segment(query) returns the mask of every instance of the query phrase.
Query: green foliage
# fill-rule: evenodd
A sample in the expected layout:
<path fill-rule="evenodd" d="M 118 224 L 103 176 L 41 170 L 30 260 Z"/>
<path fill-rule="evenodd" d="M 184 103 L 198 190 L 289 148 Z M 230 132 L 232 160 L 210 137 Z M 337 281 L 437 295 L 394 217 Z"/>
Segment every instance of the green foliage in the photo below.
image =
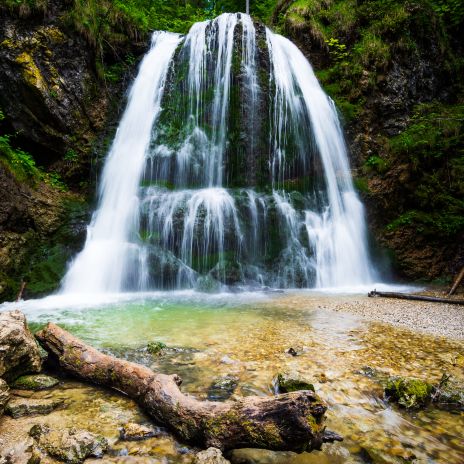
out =
<path fill-rule="evenodd" d="M 414 187 L 413 196 L 409 202 L 414 208 L 405 212 L 387 226 L 388 230 L 394 230 L 402 226 L 414 226 L 418 231 L 428 235 L 437 235 L 451 237 L 461 232 L 464 228 L 464 104 L 446 105 L 435 102 L 434 103 L 418 105 L 415 110 L 409 126 L 406 130 L 389 141 L 391 153 L 399 162 L 409 164 L 413 177 L 410 182 Z"/>
<path fill-rule="evenodd" d="M 30 154 L 18 148 L 13 147 L 11 143 L 11 136 L 7 135 L 0 135 L 0 159 L 13 173 L 19 180 L 32 183 L 39 179 L 41 174 L 40 170 L 37 168 L 34 160 Z"/>
<path fill-rule="evenodd" d="M 78 153 L 74 150 L 73 149 L 69 149 L 65 154 L 63 159 L 66 161 L 73 162 L 73 163 L 78 161 L 79 157 Z"/>
<path fill-rule="evenodd" d="M 382 173 L 386 172 L 389 168 L 389 164 L 388 161 L 381 157 L 377 155 L 371 155 L 367 160 L 364 165 L 364 166 L 367 171 L 372 170 L 378 173 Z"/>
<path fill-rule="evenodd" d="M 348 53 L 346 45 L 339 42 L 339 40 L 332 37 L 331 39 L 325 40 L 325 42 L 329 48 L 329 52 L 331 57 L 334 62 L 340 62 L 346 60 L 348 57 L 349 53 Z"/>

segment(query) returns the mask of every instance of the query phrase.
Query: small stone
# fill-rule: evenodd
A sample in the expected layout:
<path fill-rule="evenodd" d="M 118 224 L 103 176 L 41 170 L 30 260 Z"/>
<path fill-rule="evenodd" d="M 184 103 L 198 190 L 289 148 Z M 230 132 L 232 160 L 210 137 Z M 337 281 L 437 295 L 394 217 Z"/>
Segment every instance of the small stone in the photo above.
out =
<path fill-rule="evenodd" d="M 143 440 L 149 438 L 154 437 L 160 434 L 160 430 L 153 427 L 150 427 L 135 423 L 131 422 L 126 424 L 120 428 L 120 439 L 123 440 L 132 441 Z"/>
<path fill-rule="evenodd" d="M 275 387 L 278 393 L 286 393 L 295 391 L 306 390 L 310 390 L 315 391 L 313 384 L 304 379 L 297 374 L 279 373 L 274 380 Z"/>
<path fill-rule="evenodd" d="M 220 361 L 221 363 L 229 365 L 236 364 L 238 363 L 238 361 L 231 358 L 227 355 L 226 355 L 222 357 Z"/>
<path fill-rule="evenodd" d="M 63 404 L 63 400 L 39 399 L 14 398 L 10 400 L 5 410 L 6 413 L 10 415 L 15 419 L 26 416 L 41 415 L 45 415 L 50 413 Z"/>
<path fill-rule="evenodd" d="M 293 348 L 292 347 L 287 350 L 287 353 L 294 357 L 298 356 L 298 355 L 297 351 Z"/>
<path fill-rule="evenodd" d="M 19 377 L 12 385 L 13 388 L 21 390 L 31 390 L 36 391 L 53 388 L 55 386 L 60 382 L 57 379 L 43 374 L 37 375 L 27 375 Z"/>
<path fill-rule="evenodd" d="M 197 453 L 193 461 L 193 464 L 230 464 L 230 461 L 224 458 L 220 450 L 216 448 L 211 447 L 206 450 Z"/>
<path fill-rule="evenodd" d="M 81 464 L 86 458 L 91 457 L 101 458 L 108 448 L 108 441 L 103 437 L 84 430 L 80 430 L 72 428 L 61 430 L 54 430 L 46 425 L 36 425 L 31 428 L 29 434 L 37 443 L 39 448 L 49 454 L 51 457 L 69 464 Z"/>
<path fill-rule="evenodd" d="M 216 401 L 222 401 L 226 400 L 231 397 L 235 390 L 238 385 L 238 377 L 230 375 L 225 375 L 214 380 L 208 389 L 207 396 L 209 400 Z"/>

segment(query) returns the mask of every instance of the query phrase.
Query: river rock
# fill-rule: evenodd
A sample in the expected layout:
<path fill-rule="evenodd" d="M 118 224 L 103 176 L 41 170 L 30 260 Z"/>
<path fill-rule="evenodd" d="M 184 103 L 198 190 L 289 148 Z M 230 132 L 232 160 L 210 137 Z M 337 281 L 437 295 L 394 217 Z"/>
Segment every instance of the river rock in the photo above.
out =
<path fill-rule="evenodd" d="M 30 438 L 25 441 L 17 444 L 12 448 L 0 450 L 0 464 L 42 464 L 42 456 L 40 452 L 35 445 L 34 441 Z"/>
<path fill-rule="evenodd" d="M 206 450 L 197 453 L 193 461 L 193 464 L 230 464 L 230 461 L 224 458 L 220 450 L 216 448 L 211 447 Z"/>
<path fill-rule="evenodd" d="M 388 399 L 398 403 L 399 405 L 408 409 L 415 409 L 426 405 L 431 400 L 431 396 L 434 388 L 431 384 L 423 380 L 413 378 L 393 377 L 387 380 L 384 390 L 385 394 Z"/>
<path fill-rule="evenodd" d="M 10 391 L 8 385 L 4 380 L 0 379 L 0 416 L 2 415 L 8 402 L 10 398 Z"/>
<path fill-rule="evenodd" d="M 277 393 L 287 393 L 302 390 L 310 390 L 315 391 L 313 384 L 307 380 L 303 378 L 298 374 L 294 373 L 285 373 L 280 373 L 274 378 L 274 383 Z"/>
<path fill-rule="evenodd" d="M 291 452 L 279 452 L 262 449 L 244 448 L 242 449 L 236 449 L 231 452 L 230 457 L 231 464 L 287 464 L 298 454 Z"/>
<path fill-rule="evenodd" d="M 133 441 L 142 440 L 156 436 L 160 433 L 159 429 L 131 422 L 126 424 L 120 428 L 120 439 L 123 440 Z"/>
<path fill-rule="evenodd" d="M 38 346 L 33 336 L 27 326 L 25 317 L 19 310 L 0 313 L 0 377 L 2 377 L 8 382 L 14 380 L 23 374 L 40 372 L 42 363 Z"/>
<path fill-rule="evenodd" d="M 28 375 L 22 376 L 15 380 L 12 385 L 13 388 L 21 390 L 30 390 L 37 391 L 52 388 L 60 382 L 57 379 L 43 374 L 37 375 Z"/>
<path fill-rule="evenodd" d="M 40 449 L 56 459 L 71 464 L 79 464 L 89 457 L 94 457 L 101 458 L 108 448 L 108 441 L 103 437 L 84 430 L 72 428 L 61 430 L 55 430 L 46 425 L 36 425 L 31 428 L 29 433 L 34 439 Z"/>
<path fill-rule="evenodd" d="M 10 415 L 15 419 L 26 416 L 41 415 L 45 415 L 50 413 L 63 404 L 63 400 L 41 399 L 31 399 L 15 397 L 16 398 L 11 399 L 6 407 L 5 412 Z"/>
<path fill-rule="evenodd" d="M 222 401 L 226 400 L 231 397 L 235 390 L 238 385 L 238 377 L 230 375 L 224 375 L 226 376 L 219 377 L 214 380 L 208 389 L 207 396 L 209 400 L 216 401 Z"/>

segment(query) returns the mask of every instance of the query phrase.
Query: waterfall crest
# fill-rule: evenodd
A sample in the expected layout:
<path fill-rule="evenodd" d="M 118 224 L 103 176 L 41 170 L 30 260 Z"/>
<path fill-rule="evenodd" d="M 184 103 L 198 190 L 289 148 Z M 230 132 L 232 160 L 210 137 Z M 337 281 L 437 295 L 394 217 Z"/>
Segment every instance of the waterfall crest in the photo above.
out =
<path fill-rule="evenodd" d="M 353 188 L 345 143 L 334 104 L 322 90 L 308 61 L 293 43 L 255 23 L 247 14 L 223 14 L 214 20 L 195 24 L 186 37 L 160 32 L 154 33 L 151 48 L 143 60 L 129 95 L 128 103 L 104 167 L 98 208 L 93 215 L 84 249 L 70 265 L 61 290 L 67 293 L 137 291 L 156 289 L 195 288 L 202 290 L 221 290 L 224 286 L 325 287 L 367 284 L 373 280 L 367 247 L 363 207 Z"/>

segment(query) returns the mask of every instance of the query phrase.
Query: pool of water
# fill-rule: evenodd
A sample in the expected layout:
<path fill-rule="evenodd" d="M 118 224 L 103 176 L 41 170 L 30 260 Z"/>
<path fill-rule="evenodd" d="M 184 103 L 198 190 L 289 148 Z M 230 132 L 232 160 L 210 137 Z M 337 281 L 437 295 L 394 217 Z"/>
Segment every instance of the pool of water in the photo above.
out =
<path fill-rule="evenodd" d="M 343 463 L 389 462 L 457 463 L 464 462 L 464 415 L 435 409 L 407 412 L 385 402 L 381 386 L 376 379 L 365 375 L 366 366 L 391 374 L 418 377 L 436 383 L 444 371 L 464 382 L 464 369 L 455 363 L 457 357 L 464 355 L 464 342 L 428 336 L 382 324 L 367 322 L 350 315 L 328 311 L 322 308 L 334 302 L 350 300 L 350 296 L 330 296 L 318 293 L 214 295 L 200 295 L 186 292 L 174 294 L 155 294 L 115 299 L 97 306 L 81 303 L 60 310 L 52 305 L 22 305 L 34 330 L 49 321 L 56 322 L 94 346 L 116 355 L 139 362 L 167 373 L 178 373 L 184 380 L 182 389 L 200 398 L 206 398 L 211 384 L 221 376 L 233 376 L 239 380 L 234 395 L 273 395 L 272 381 L 277 372 L 288 371 L 295 372 L 313 382 L 317 392 L 328 404 L 327 427 L 344 436 L 344 442 L 325 446 L 323 451 L 286 458 L 276 453 L 269 462 L 314 463 L 317 455 L 319 462 Z M 164 342 L 168 348 L 161 356 L 148 354 L 145 346 L 152 341 Z M 170 445 L 169 459 L 176 455 L 176 448 Z M 288 348 L 294 348 L 299 356 L 288 355 Z M 145 450 L 139 455 L 150 456 L 150 451 Z"/>

